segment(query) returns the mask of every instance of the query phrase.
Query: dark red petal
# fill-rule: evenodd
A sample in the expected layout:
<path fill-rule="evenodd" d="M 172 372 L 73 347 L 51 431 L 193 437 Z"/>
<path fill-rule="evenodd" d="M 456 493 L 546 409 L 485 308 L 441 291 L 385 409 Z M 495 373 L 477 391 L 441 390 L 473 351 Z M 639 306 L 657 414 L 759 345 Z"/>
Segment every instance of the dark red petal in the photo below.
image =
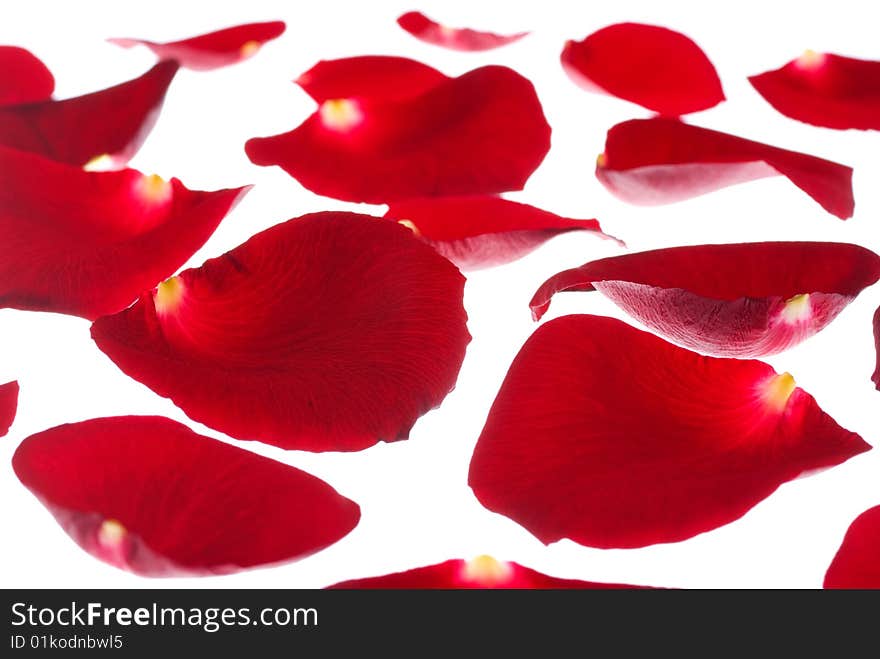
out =
<path fill-rule="evenodd" d="M 507 374 L 476 447 L 470 467 L 469 483 L 484 507 L 512 518 L 547 544 L 566 537 L 581 544 L 604 548 L 627 548 L 682 540 L 734 521 L 785 482 L 812 471 L 838 464 L 871 448 L 859 436 L 838 426 L 787 373 L 778 375 L 763 362 L 706 357 L 675 346 L 614 319 L 594 316 L 565 316 L 541 326 L 520 351 Z"/>
<path fill-rule="evenodd" d="M 345 581 L 328 587 L 330 589 L 626 589 L 639 587 L 620 584 L 610 584 L 558 578 L 541 573 L 513 562 L 502 562 L 488 556 L 480 556 L 470 560 L 455 559 L 436 564 L 382 576 Z"/>
<path fill-rule="evenodd" d="M 125 372 L 176 403 L 189 417 L 237 438 L 258 440 L 286 448 L 321 451 L 365 449 L 380 440 L 404 439 L 418 417 L 439 404 L 454 385 L 469 340 L 462 300 L 464 279 L 457 269 L 399 225 L 367 216 L 345 213 L 317 213 L 276 225 L 228 253 L 167 281 L 128 310 L 95 321 L 91 333 L 98 346 Z"/>
<path fill-rule="evenodd" d="M 358 524 L 360 508 L 318 478 L 287 465 L 195 433 L 177 422 L 161 417 L 128 416 L 93 420 L 60 426 L 28 437 L 16 450 L 12 465 L 19 479 L 48 508 L 65 531 L 87 552 L 117 567 L 147 576 L 196 576 L 224 573 L 301 558 L 340 540 Z"/>
<path fill-rule="evenodd" d="M 464 28 L 453 28 L 442 25 L 432 20 L 420 12 L 413 11 L 401 15 L 397 20 L 398 25 L 408 33 L 424 42 L 458 51 L 484 51 L 494 49 L 518 41 L 530 33 L 526 32 L 504 35 Z"/>
<path fill-rule="evenodd" d="M 100 158 L 104 167 L 108 164 L 122 167 L 132 158 L 147 137 L 158 117 L 167 90 L 178 69 L 178 64 L 169 61 L 159 63 L 139 78 L 90 94 L 60 101 L 46 101 L 9 107 L 0 108 L 0 144 L 40 154 L 62 162 L 77 166 L 87 165 Z"/>
<path fill-rule="evenodd" d="M 880 506 L 876 506 L 864 512 L 855 519 L 848 529 L 841 545 L 827 570 L 824 581 L 824 589 L 880 589 Z"/>
<path fill-rule="evenodd" d="M 361 56 L 334 60 L 321 61 L 297 78 L 296 83 L 319 104 L 332 99 L 356 99 L 360 101 L 386 101 L 401 100 L 419 95 L 450 79 L 439 71 L 417 61 L 401 57 L 385 56 Z"/>
<path fill-rule="evenodd" d="M 866 129 L 880 130 L 880 61 L 869 61 L 850 58 L 832 54 L 821 54 L 809 51 L 779 69 L 748 78 L 752 85 L 775 109 L 787 117 L 813 125 L 838 129 Z"/>
<path fill-rule="evenodd" d="M 421 95 L 401 100 L 366 102 L 349 98 L 324 101 L 320 109 L 295 130 L 275 137 L 249 139 L 245 148 L 251 160 L 258 165 L 279 165 L 309 190 L 322 195 L 353 202 L 383 203 L 416 197 L 498 193 L 522 188 L 550 148 L 550 130 L 531 82 L 508 68 L 489 65 L 435 86 Z"/>
<path fill-rule="evenodd" d="M 15 381 L 0 385 L 0 438 L 6 435 L 15 418 L 18 403 L 19 385 Z"/>
<path fill-rule="evenodd" d="M 473 196 L 414 199 L 391 203 L 385 217 L 397 221 L 411 229 L 420 239 L 431 245 L 441 254 L 463 269 L 478 269 L 504 264 L 524 256 L 558 234 L 580 230 L 593 232 L 607 239 L 596 219 L 574 219 L 559 216 L 531 206 L 488 195 Z"/>
<path fill-rule="evenodd" d="M 575 83 L 588 90 L 607 94 L 627 100 L 664 115 L 677 116 L 710 108 L 725 100 L 721 83 L 713 65 L 697 44 L 683 34 L 658 26 L 630 23 L 622 23 L 605 27 L 579 42 L 568 41 L 561 56 L 563 68 Z"/>
<path fill-rule="evenodd" d="M 719 132 L 686 124 L 674 119 L 654 118 L 645 120 L 632 120 L 614 126 L 608 133 L 604 152 L 597 161 L 596 176 L 611 192 L 624 201 L 640 205 L 656 205 L 677 202 L 740 183 L 782 174 L 830 213 L 842 219 L 851 218 L 854 208 L 852 185 L 852 168 L 805 154 L 782 149 Z"/>
<path fill-rule="evenodd" d="M 0 46 L 0 69 L 2 73 L 0 80 L 0 106 L 40 101 L 50 98 L 54 90 L 55 81 L 53 76 L 44 63 L 28 51 L 22 48 L 11 46 Z"/>
<path fill-rule="evenodd" d="M 280 21 L 240 25 L 178 41 L 161 43 L 137 39 L 120 38 L 108 39 L 112 43 L 127 48 L 139 45 L 145 46 L 154 52 L 161 60 L 174 60 L 184 67 L 195 70 L 210 70 L 237 63 L 256 54 L 263 44 L 280 36 L 285 30 L 285 23 Z"/>
<path fill-rule="evenodd" d="M 712 355 L 746 357 L 768 355 L 783 351 L 825 328 L 863 289 L 880 279 L 880 256 L 857 245 L 841 243 L 769 242 L 759 243 L 688 246 L 642 252 L 598 260 L 554 275 L 539 288 L 530 304 L 536 321 L 545 313 L 555 292 L 570 290 L 581 291 L 598 290 L 651 329 L 684 346 Z"/>
<path fill-rule="evenodd" d="M 73 314 L 91 319 L 125 308 L 141 294 L 175 272 L 202 246 L 247 188 L 205 192 L 188 190 L 177 178 L 167 182 L 156 176 L 147 176 L 130 169 L 112 172 L 89 172 L 28 153 L 0 147 L 0 170 L 5 178 L 0 191 L 0 307 Z"/>
<path fill-rule="evenodd" d="M 877 364 L 872 379 L 875 384 L 877 389 L 880 390 L 880 308 L 879 306 L 873 317 L 873 329 L 875 345 L 875 350 L 877 357 Z"/>

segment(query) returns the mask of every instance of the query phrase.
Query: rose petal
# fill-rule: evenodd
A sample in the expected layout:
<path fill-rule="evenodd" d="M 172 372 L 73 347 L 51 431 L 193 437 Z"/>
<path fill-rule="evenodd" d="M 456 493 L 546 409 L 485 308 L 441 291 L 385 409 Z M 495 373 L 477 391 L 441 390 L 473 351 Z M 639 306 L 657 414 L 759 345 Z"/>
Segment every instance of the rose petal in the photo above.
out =
<path fill-rule="evenodd" d="M 62 162 L 77 166 L 88 165 L 97 161 L 122 167 L 134 156 L 155 124 L 167 90 L 178 69 L 177 63 L 168 61 L 159 63 L 139 78 L 94 93 L 59 101 L 50 100 L 16 106 L 0 107 L 0 144 L 18 149 L 37 153 Z"/>
<path fill-rule="evenodd" d="M 683 34 L 658 26 L 633 23 L 620 23 L 603 28 L 579 42 L 568 41 L 560 59 L 564 69 L 575 83 L 590 91 L 604 93 L 627 100 L 664 115 L 677 116 L 710 108 L 725 100 L 720 80 L 713 65 L 697 44 Z"/>
<path fill-rule="evenodd" d="M 598 260 L 554 275 L 539 288 L 530 304 L 536 321 L 545 313 L 555 292 L 570 290 L 581 291 L 599 290 L 616 304 L 656 332 L 688 348 L 719 356 L 753 357 L 777 353 L 791 347 L 821 330 L 866 287 L 880 279 L 880 256 L 857 245 L 841 243 L 769 242 L 737 244 L 686 246 L 624 255 Z"/>
<path fill-rule="evenodd" d="M 44 63 L 27 50 L 13 46 L 0 46 L 0 69 L 3 73 L 0 83 L 0 106 L 19 104 L 45 100 L 50 98 L 54 90 L 54 77 Z"/>
<path fill-rule="evenodd" d="M 579 230 L 593 232 L 604 238 L 609 238 L 594 219 L 574 219 L 559 216 L 531 206 L 488 195 L 415 199 L 391 203 L 385 217 L 395 220 L 411 229 L 420 239 L 431 245 L 441 254 L 463 269 L 480 269 L 508 263 L 524 256 L 558 234 Z"/>
<path fill-rule="evenodd" d="M 0 385 L 0 438 L 6 435 L 15 418 L 18 401 L 19 387 L 18 382 L 14 381 Z"/>
<path fill-rule="evenodd" d="M 485 51 L 497 48 L 517 41 L 528 35 L 528 31 L 507 35 L 500 35 L 495 33 L 464 28 L 452 28 L 438 23 L 419 12 L 413 11 L 401 15 L 397 20 L 398 25 L 407 32 L 423 42 L 457 51 Z"/>
<path fill-rule="evenodd" d="M 243 188 L 212 192 L 190 191 L 174 178 L 170 182 L 129 169 L 112 172 L 89 172 L 28 153 L 0 146 L 0 170 L 5 178 L 0 190 L 0 307 L 71 314 L 91 319 L 125 308 L 141 294 L 175 272 L 200 248 L 247 189 Z"/>
<path fill-rule="evenodd" d="M 126 311 L 96 320 L 91 333 L 98 345 L 123 371 L 179 405 L 189 417 L 237 438 L 258 440 L 282 447 L 317 451 L 362 449 L 381 441 L 403 440 L 418 417 L 439 404 L 454 385 L 469 340 L 462 300 L 464 279 L 457 269 L 401 226 L 376 218 L 348 213 L 317 213 L 286 222 L 260 233 L 227 254 L 169 280 Z"/>
<path fill-rule="evenodd" d="M 855 519 L 848 529 L 841 545 L 827 570 L 824 581 L 824 589 L 880 589 L 880 506 L 876 506 L 864 512 Z"/>
<path fill-rule="evenodd" d="M 142 45 L 150 49 L 162 60 L 176 60 L 181 66 L 194 70 L 211 70 L 237 63 L 254 55 L 267 42 L 279 37 L 285 30 L 285 23 L 280 21 L 244 24 L 177 41 L 162 43 L 138 39 L 120 38 L 107 39 L 111 43 L 126 48 Z"/>
<path fill-rule="evenodd" d="M 28 437 L 16 450 L 12 464 L 19 479 L 45 505 L 72 539 L 90 554 L 117 567 L 146 576 L 196 576 L 225 573 L 304 557 L 339 540 L 359 523 L 359 507 L 318 478 L 287 465 L 195 433 L 177 422 L 161 417 L 128 416 L 93 420 L 60 426 Z"/>
<path fill-rule="evenodd" d="M 752 85 L 777 111 L 790 118 L 813 125 L 837 129 L 866 129 L 880 130 L 880 61 L 869 61 L 850 58 L 832 54 L 822 54 L 809 51 L 775 71 L 770 71 L 748 78 Z"/>
<path fill-rule="evenodd" d="M 512 518 L 547 544 L 566 537 L 578 543 L 601 548 L 628 548 L 682 540 L 734 521 L 785 482 L 809 472 L 838 464 L 871 448 L 859 436 L 838 426 L 788 374 L 777 375 L 763 362 L 706 357 L 675 346 L 614 319 L 594 316 L 567 316 L 542 325 L 523 347 L 507 374 L 476 447 L 470 467 L 469 484 L 484 507 Z"/>
<path fill-rule="evenodd" d="M 875 384 L 877 389 L 880 390 L 880 308 L 879 306 L 873 317 L 873 329 L 875 345 L 875 352 L 877 356 L 877 364 L 872 379 Z"/>
<path fill-rule="evenodd" d="M 677 202 L 733 185 L 774 175 L 783 175 L 830 213 L 842 219 L 851 218 L 854 208 L 851 168 L 806 154 L 785 150 L 734 136 L 686 124 L 673 119 L 654 118 L 645 120 L 633 120 L 616 125 L 608 132 L 604 154 L 597 160 L 596 177 L 617 197 L 630 203 L 641 205 L 655 205 Z"/>
<path fill-rule="evenodd" d="M 328 587 L 330 589 L 626 589 L 639 587 L 620 584 L 610 584 L 558 578 L 546 575 L 513 562 L 504 562 L 485 555 L 469 560 L 455 559 L 436 564 L 382 576 L 345 581 Z"/>
<path fill-rule="evenodd" d="M 436 85 L 421 95 L 404 99 L 366 102 L 349 98 L 328 100 L 296 130 L 274 137 L 249 139 L 246 148 L 249 158 L 258 165 L 279 165 L 309 190 L 322 195 L 353 202 L 383 203 L 414 197 L 496 193 L 521 189 L 550 149 L 550 130 L 531 82 L 506 67 L 487 66 Z"/>

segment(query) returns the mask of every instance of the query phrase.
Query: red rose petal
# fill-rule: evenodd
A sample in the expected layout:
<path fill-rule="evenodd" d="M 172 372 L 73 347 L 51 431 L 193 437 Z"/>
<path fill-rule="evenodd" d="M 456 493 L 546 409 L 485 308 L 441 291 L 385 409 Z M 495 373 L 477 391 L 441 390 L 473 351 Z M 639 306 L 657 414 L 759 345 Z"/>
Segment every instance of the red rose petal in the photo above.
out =
<path fill-rule="evenodd" d="M 696 43 L 684 35 L 662 27 L 633 23 L 622 23 L 605 27 L 579 42 L 568 41 L 561 56 L 562 66 L 575 83 L 588 90 L 607 94 L 627 100 L 664 115 L 677 116 L 710 108 L 725 100 L 720 80 L 713 65 Z"/>
<path fill-rule="evenodd" d="M 877 389 L 880 390 L 880 308 L 879 306 L 873 317 L 873 329 L 875 345 L 875 350 L 877 357 L 877 364 L 872 379 L 875 384 Z"/>
<path fill-rule="evenodd" d="M 746 357 L 767 355 L 782 352 L 821 330 L 866 287 L 880 279 L 880 256 L 857 245 L 841 243 L 769 242 L 757 243 L 690 246 L 649 251 L 598 260 L 554 275 L 539 288 L 530 304 L 536 321 L 545 313 L 555 292 L 570 290 L 581 291 L 598 290 L 624 310 L 660 334 L 684 346 L 712 355 Z"/>
<path fill-rule="evenodd" d="M 880 589 L 880 506 L 876 506 L 864 512 L 855 519 L 848 529 L 841 545 L 827 570 L 824 581 L 824 589 Z"/>
<path fill-rule="evenodd" d="M 4 183 L 0 190 L 0 307 L 73 314 L 91 319 L 126 308 L 142 293 L 177 271 L 212 234 L 220 222 L 247 189 L 243 188 L 213 192 L 189 191 L 177 178 L 167 182 L 156 176 L 147 176 L 130 169 L 112 172 L 89 172 L 24 152 L 0 147 L 0 169 L 4 174 Z"/>
<path fill-rule="evenodd" d="M 15 418 L 18 403 L 19 385 L 15 381 L 0 385 L 0 438 L 6 435 Z"/>
<path fill-rule="evenodd" d="M 54 77 L 44 63 L 28 51 L 22 48 L 11 46 L 0 46 L 0 69 L 3 73 L 0 79 L 0 106 L 34 102 L 49 99 L 54 91 Z"/>
<path fill-rule="evenodd" d="M 91 333 L 98 345 L 123 371 L 179 405 L 189 417 L 240 439 L 254 439 L 282 447 L 318 451 L 363 449 L 381 440 L 403 439 L 419 416 L 439 404 L 454 385 L 469 340 L 462 300 L 464 279 L 457 269 L 402 227 L 386 221 L 349 213 L 316 213 L 269 228 L 223 256 L 173 278 L 123 312 L 96 320 Z"/>
<path fill-rule="evenodd" d="M 475 269 L 491 267 L 513 261 L 529 253 L 551 238 L 561 233 L 580 230 L 593 232 L 607 239 L 597 220 L 591 219 L 582 220 L 562 217 L 531 206 L 488 195 L 472 196 L 415 199 L 391 203 L 385 217 L 397 221 L 411 229 L 420 239 L 431 245 L 441 254 L 463 269 Z"/>
<path fill-rule="evenodd" d="M 869 61 L 850 58 L 832 54 L 821 54 L 809 51 L 778 69 L 748 78 L 752 85 L 777 111 L 790 118 L 813 125 L 837 129 L 866 129 L 880 130 L 880 61 Z"/>
<path fill-rule="evenodd" d="M 210 70 L 237 63 L 254 55 L 267 42 L 279 37 L 285 30 L 285 23 L 280 21 L 239 25 L 173 42 L 161 43 L 137 39 L 115 38 L 107 40 L 127 49 L 141 44 L 153 51 L 160 59 L 177 61 L 181 66 L 194 70 Z"/>
<path fill-rule="evenodd" d="M 682 540 L 734 521 L 785 482 L 809 472 L 838 464 L 871 448 L 859 436 L 838 426 L 788 374 L 777 375 L 763 362 L 706 357 L 675 346 L 614 319 L 594 316 L 566 316 L 541 326 L 520 351 L 507 374 L 476 447 L 470 467 L 469 483 L 483 506 L 514 519 L 547 544 L 566 537 L 578 543 L 601 548 L 628 548 Z"/>
<path fill-rule="evenodd" d="M 424 42 L 453 50 L 474 52 L 491 50 L 517 41 L 528 35 L 528 31 L 507 35 L 501 35 L 489 32 L 463 28 L 453 28 L 442 25 L 432 20 L 420 12 L 414 11 L 402 15 L 396 20 L 399 26 L 413 36 Z"/>
<path fill-rule="evenodd" d="M 719 132 L 686 124 L 673 119 L 654 118 L 645 120 L 632 120 L 617 125 L 608 131 L 605 152 L 597 161 L 596 176 L 611 192 L 624 201 L 640 205 L 655 205 L 677 202 L 733 185 L 774 175 L 783 175 L 830 213 L 842 219 L 851 218 L 854 208 L 852 185 L 852 168 L 798 152 L 789 151 Z"/>
<path fill-rule="evenodd" d="M 338 541 L 356 526 L 360 516 L 359 507 L 321 480 L 295 468 L 193 432 L 181 424 L 163 417 L 127 417 L 97 419 L 57 427 L 29 437 L 16 450 L 12 463 L 17 476 L 51 512 L 66 532 L 87 552 L 115 566 L 146 576 L 196 576 L 224 573 L 301 558 Z"/>
<path fill-rule="evenodd" d="M 496 193 L 521 189 L 550 149 L 550 130 L 531 82 L 506 67 L 487 66 L 436 85 L 421 95 L 404 99 L 368 102 L 349 98 L 326 100 L 319 110 L 293 131 L 272 137 L 250 139 L 245 146 L 249 157 L 257 165 L 279 165 L 311 192 L 352 202 L 382 203 L 417 197 Z"/>
<path fill-rule="evenodd" d="M 328 589 L 619 589 L 638 588 L 630 585 L 600 583 L 552 577 L 512 562 L 503 562 L 488 556 L 480 556 L 470 560 L 453 559 L 441 563 L 377 577 L 350 580 L 332 585 Z"/>
<path fill-rule="evenodd" d="M 121 168 L 134 156 L 155 124 L 167 90 L 178 69 L 178 64 L 168 61 L 159 63 L 139 78 L 94 93 L 59 101 L 50 100 L 34 103 L 0 108 L 0 144 L 40 154 L 56 160 L 77 166 L 87 165 L 98 159 Z"/>

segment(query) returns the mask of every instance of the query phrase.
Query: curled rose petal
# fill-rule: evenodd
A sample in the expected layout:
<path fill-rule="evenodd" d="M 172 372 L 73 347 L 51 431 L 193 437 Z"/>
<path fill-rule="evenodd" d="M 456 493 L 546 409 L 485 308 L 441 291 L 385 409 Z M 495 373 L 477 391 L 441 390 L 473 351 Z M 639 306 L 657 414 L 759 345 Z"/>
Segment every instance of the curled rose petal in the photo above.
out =
<path fill-rule="evenodd" d="M 414 234 L 462 269 L 471 270 L 499 265 L 513 261 L 526 255 L 551 238 L 562 233 L 579 230 L 592 232 L 607 239 L 596 219 L 575 219 L 562 217 L 534 207 L 489 195 L 472 196 L 413 199 L 391 203 L 385 217 L 396 221 L 412 230 Z"/>
<path fill-rule="evenodd" d="M 624 310 L 660 334 L 688 348 L 719 356 L 753 357 L 777 353 L 791 347 L 826 327 L 860 292 L 880 279 L 880 256 L 855 244 L 820 242 L 769 242 L 761 243 L 688 246 L 642 252 L 598 260 L 554 275 L 539 288 L 530 304 L 536 321 L 545 313 L 554 294 L 561 291 L 599 291 Z"/>
<path fill-rule="evenodd" d="M 44 63 L 27 50 L 13 46 L 0 46 L 0 69 L 2 73 L 0 80 L 0 106 L 19 104 L 45 100 L 50 98 L 54 90 L 54 77 Z"/>
<path fill-rule="evenodd" d="M 508 371 L 477 444 L 470 466 L 469 484 L 484 507 L 511 518 L 547 544 L 567 537 L 580 544 L 603 548 L 627 548 L 679 541 L 734 521 L 790 479 L 840 463 L 871 448 L 859 436 L 838 426 L 787 373 L 779 374 L 760 361 L 706 357 L 675 346 L 614 319 L 594 316 L 565 316 L 541 326 L 525 344 Z"/>
<path fill-rule="evenodd" d="M 314 114 L 293 131 L 272 137 L 250 139 L 245 147 L 249 158 L 258 165 L 278 165 L 313 193 L 353 202 L 384 203 L 414 197 L 489 194 L 521 189 L 550 149 L 550 130 L 531 82 L 508 68 L 489 65 L 453 79 L 447 79 L 416 96 L 401 99 L 396 91 L 387 99 L 340 98 L 325 100 Z"/>
<path fill-rule="evenodd" d="M 127 310 L 95 321 L 91 333 L 97 344 L 123 371 L 174 402 L 191 418 L 237 438 L 258 440 L 285 448 L 317 451 L 362 449 L 381 441 L 403 440 L 418 417 L 439 404 L 455 384 L 469 338 L 462 301 L 464 279 L 455 267 L 396 223 L 350 213 L 317 213 L 279 224 L 257 235 L 230 252 L 168 280 Z"/>
<path fill-rule="evenodd" d="M 805 154 L 777 148 L 731 135 L 686 124 L 674 119 L 655 118 L 644 120 L 632 120 L 614 126 L 608 133 L 604 152 L 597 161 L 596 177 L 617 197 L 627 202 L 640 205 L 657 205 L 677 202 L 733 185 L 775 175 L 782 175 L 820 204 L 825 210 L 841 219 L 848 219 L 853 213 L 852 168 Z"/>
<path fill-rule="evenodd" d="M 178 69 L 178 64 L 169 61 L 159 63 L 139 78 L 90 94 L 58 101 L 52 100 L 12 106 L 0 107 L 0 144 L 21 150 L 33 152 L 71 165 L 98 168 L 122 167 L 131 159 L 143 143 L 156 121 L 168 88 Z"/>
<path fill-rule="evenodd" d="M 768 103 L 785 116 L 812 125 L 837 129 L 880 130 L 880 61 L 869 61 L 850 58 L 832 54 L 824 54 L 807 51 L 800 57 L 773 71 L 769 71 L 749 78 L 752 85 Z"/>
<path fill-rule="evenodd" d="M 138 39 L 120 38 L 108 39 L 111 43 L 126 48 L 142 45 L 150 49 L 162 60 L 176 60 L 182 67 L 202 71 L 215 69 L 237 63 L 256 54 L 265 43 L 279 37 L 285 30 L 285 22 L 274 21 L 239 25 L 177 41 L 162 43 Z"/>
<path fill-rule="evenodd" d="M 873 328 L 875 347 L 875 352 L 877 356 L 877 364 L 872 379 L 877 389 L 880 390 L 880 308 L 879 306 L 873 317 Z"/>
<path fill-rule="evenodd" d="M 603 589 L 626 589 L 639 587 L 620 584 L 610 584 L 558 578 L 541 573 L 513 562 L 500 561 L 483 554 L 470 560 L 454 559 L 437 564 L 386 575 L 347 581 L 331 585 L 329 589 Z"/>
<path fill-rule="evenodd" d="M 220 574 L 302 558 L 340 540 L 358 524 L 360 508 L 323 481 L 293 467 L 195 433 L 168 418 L 127 416 L 91 420 L 46 430 L 23 441 L 13 456 L 13 468 L 20 481 L 36 496 L 77 544 L 90 554 L 114 566 L 145 576 L 197 576 Z"/>
<path fill-rule="evenodd" d="M 824 589 L 880 589 L 880 506 L 876 506 L 859 515 L 848 528 L 842 543 L 828 569 L 824 579 Z"/>
<path fill-rule="evenodd" d="M 19 386 L 17 382 L 13 381 L 5 384 L 0 385 L 0 437 L 5 436 L 13 422 L 16 414 L 18 402 Z"/>
<path fill-rule="evenodd" d="M 621 23 L 602 28 L 579 42 L 568 41 L 560 58 L 564 69 L 576 84 L 590 91 L 609 94 L 637 104 L 663 115 L 677 116 L 710 108 L 725 100 L 720 80 L 713 65 L 697 44 L 683 34 L 658 26 L 633 23 Z"/>
<path fill-rule="evenodd" d="M 71 314 L 91 319 L 125 308 L 141 294 L 175 272 L 201 247 L 248 188 L 211 192 L 191 191 L 175 178 L 169 181 L 129 169 L 111 172 L 88 172 L 26 152 L 0 147 L 0 166 L 4 179 L 0 192 L 0 307 Z"/>
<path fill-rule="evenodd" d="M 453 50 L 462 51 L 484 51 L 494 49 L 517 41 L 528 35 L 528 31 L 507 35 L 501 35 L 490 32 L 473 30 L 468 28 L 454 28 L 439 24 L 418 11 L 412 11 L 401 15 L 397 20 L 398 25 L 404 30 L 421 41 Z"/>

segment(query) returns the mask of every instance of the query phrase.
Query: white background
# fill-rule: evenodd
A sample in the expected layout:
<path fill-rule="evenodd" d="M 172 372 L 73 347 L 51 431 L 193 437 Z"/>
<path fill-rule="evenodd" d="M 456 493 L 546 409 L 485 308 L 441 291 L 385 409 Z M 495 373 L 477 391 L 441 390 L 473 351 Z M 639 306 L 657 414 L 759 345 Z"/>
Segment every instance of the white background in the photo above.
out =
<path fill-rule="evenodd" d="M 850 241 L 880 250 L 880 134 L 813 128 L 779 116 L 748 84 L 746 76 L 778 67 L 807 48 L 878 60 L 877 17 L 867 2 L 778 3 L 586 2 L 212 2 L 30 2 L 4 3 L 0 9 L 0 43 L 26 46 L 44 60 L 56 76 L 58 98 L 81 94 L 138 76 L 155 61 L 147 50 L 122 50 L 103 41 L 108 37 L 140 37 L 160 41 L 182 38 L 243 22 L 284 19 L 288 31 L 247 62 L 211 73 L 179 72 L 156 128 L 131 166 L 146 172 L 179 177 L 191 188 L 210 189 L 253 183 L 257 186 L 187 265 L 196 265 L 235 246 L 269 225 L 315 210 L 348 209 L 381 214 L 385 208 L 347 204 L 311 195 L 278 168 L 256 168 L 243 153 L 245 139 L 293 129 L 315 106 L 291 81 L 319 60 L 363 54 L 397 54 L 419 59 L 453 76 L 492 62 L 511 66 L 534 81 L 553 129 L 553 150 L 522 192 L 508 196 L 571 217 L 598 217 L 605 228 L 637 250 L 687 244 L 790 239 Z M 817 587 L 851 519 L 880 500 L 880 452 L 872 451 L 832 470 L 787 484 L 735 523 L 681 543 L 634 550 L 599 551 L 564 541 L 545 547 L 516 523 L 482 509 L 466 485 L 468 461 L 492 400 L 512 358 L 533 329 L 527 303 L 537 285 L 557 270 L 621 252 L 612 242 L 569 233 L 518 263 L 470 275 L 465 298 L 473 338 L 455 392 L 416 424 L 410 440 L 351 454 L 308 454 L 244 442 L 239 445 L 315 473 L 361 505 L 363 516 L 358 528 L 335 546 L 299 562 L 217 578 L 149 580 L 106 566 L 79 549 L 15 477 L 9 462 L 17 444 L 30 434 L 63 423 L 116 414 L 163 414 L 212 437 L 225 437 L 188 419 L 173 405 L 119 372 L 90 341 L 87 321 L 57 315 L 0 310 L 0 382 L 18 378 L 22 387 L 18 419 L 0 445 L 0 587 L 322 587 L 330 583 L 485 553 L 564 577 L 676 587 Z M 682 31 L 697 41 L 717 66 L 729 101 L 689 121 L 855 166 L 856 215 L 848 223 L 835 219 L 782 177 L 751 183 L 671 206 L 638 209 L 613 199 L 593 177 L 593 166 L 610 125 L 648 114 L 636 105 L 579 90 L 563 74 L 558 58 L 566 38 L 580 39 L 607 24 L 627 20 L 654 23 Z M 874 356 L 870 321 L 880 297 L 877 287 L 868 290 L 827 329 L 797 348 L 767 360 L 778 370 L 788 370 L 840 424 L 875 444 L 880 439 L 879 396 L 870 381 Z M 532 29 L 533 35 L 504 49 L 475 54 L 455 53 L 417 42 L 394 24 L 399 13 L 416 8 L 445 23 L 506 32 Z M 576 312 L 622 315 L 596 292 L 559 296 L 546 319 Z"/>

